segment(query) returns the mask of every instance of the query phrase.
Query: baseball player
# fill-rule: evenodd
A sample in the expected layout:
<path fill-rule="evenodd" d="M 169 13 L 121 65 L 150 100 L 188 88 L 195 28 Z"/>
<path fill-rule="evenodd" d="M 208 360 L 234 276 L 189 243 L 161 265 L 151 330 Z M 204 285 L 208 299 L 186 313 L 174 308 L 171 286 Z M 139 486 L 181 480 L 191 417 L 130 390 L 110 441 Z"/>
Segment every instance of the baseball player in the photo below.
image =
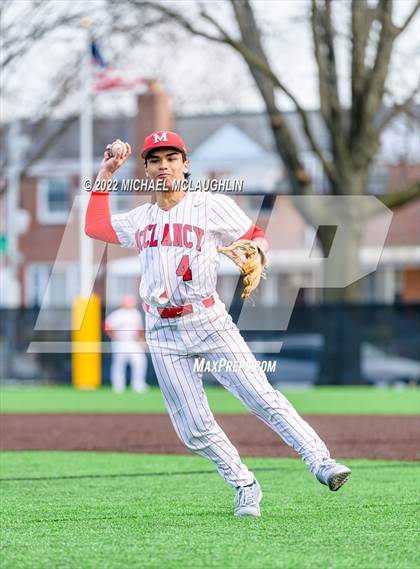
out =
<path fill-rule="evenodd" d="M 216 292 L 216 283 L 220 252 L 225 253 L 239 266 L 244 278 L 244 299 L 257 287 L 263 274 L 268 244 L 263 231 L 227 196 L 215 193 L 195 191 L 174 191 L 174 187 L 188 176 L 189 165 L 186 146 L 178 133 L 160 130 L 146 137 L 141 153 L 149 179 L 163 183 L 164 189 L 156 193 L 157 203 L 148 203 L 123 214 L 111 215 L 107 192 L 92 192 L 87 209 L 85 232 L 93 238 L 138 250 L 141 274 L 140 292 L 146 315 L 146 338 L 162 394 L 176 433 L 186 446 L 194 452 L 211 460 L 227 483 L 236 489 L 235 516 L 260 516 L 261 488 L 254 475 L 241 460 L 237 450 L 217 423 L 209 407 L 200 374 L 194 365 L 198 357 L 214 363 L 212 370 L 217 380 L 298 453 L 318 480 L 335 492 L 350 478 L 350 469 L 333 461 L 325 444 L 307 422 L 302 419 L 287 399 L 270 384 Z M 94 188 L 111 185 L 112 174 L 131 156 L 131 146 L 127 143 L 113 155 L 110 144 L 106 148 Z M 223 368 L 217 365 L 222 359 L 230 365 Z"/>
<path fill-rule="evenodd" d="M 125 295 L 121 301 L 121 307 L 109 314 L 105 321 L 105 331 L 112 340 L 111 384 L 115 393 L 121 393 L 125 390 L 126 380 L 126 371 L 127 365 L 131 365 L 131 386 L 134 391 L 138 393 L 144 393 L 148 388 L 146 383 L 147 359 L 140 342 L 144 339 L 143 319 L 137 307 L 136 298 L 131 295 Z"/>

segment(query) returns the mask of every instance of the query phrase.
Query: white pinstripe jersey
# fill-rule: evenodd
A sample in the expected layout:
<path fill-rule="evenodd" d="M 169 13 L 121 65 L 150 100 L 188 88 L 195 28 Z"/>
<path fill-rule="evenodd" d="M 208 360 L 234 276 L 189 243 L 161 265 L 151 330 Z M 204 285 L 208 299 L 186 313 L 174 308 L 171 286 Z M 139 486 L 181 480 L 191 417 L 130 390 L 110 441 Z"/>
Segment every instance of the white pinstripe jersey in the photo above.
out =
<path fill-rule="evenodd" d="M 105 321 L 105 326 L 112 330 L 112 339 L 116 341 L 125 342 L 138 342 L 138 335 L 139 331 L 144 329 L 143 321 L 141 313 L 135 308 L 120 308 L 115 310 L 108 315 Z"/>
<path fill-rule="evenodd" d="M 224 195 L 206 192 L 195 191 L 186 193 L 185 197 L 175 206 L 166 212 L 156 204 L 145 204 L 126 213 L 111 216 L 111 223 L 123 247 L 136 248 L 139 254 L 141 275 L 140 296 L 147 303 L 156 306 L 169 304 L 175 306 L 179 306 L 205 299 L 215 291 L 219 261 L 218 247 L 231 243 L 246 233 L 252 225 L 252 221 L 237 205 L 232 199 Z"/>

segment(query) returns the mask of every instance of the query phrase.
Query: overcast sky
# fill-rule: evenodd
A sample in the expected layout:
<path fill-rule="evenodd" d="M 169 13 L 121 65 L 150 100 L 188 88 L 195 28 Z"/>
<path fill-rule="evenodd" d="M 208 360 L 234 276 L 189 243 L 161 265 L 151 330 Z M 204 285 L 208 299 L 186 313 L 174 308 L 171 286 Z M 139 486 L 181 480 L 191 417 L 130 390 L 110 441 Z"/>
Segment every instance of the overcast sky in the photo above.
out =
<path fill-rule="evenodd" d="M 263 106 L 246 66 L 232 50 L 183 33 L 174 34 L 167 28 L 158 32 L 152 30 L 143 34 L 138 44 L 122 35 L 108 35 L 100 43 L 104 58 L 126 75 L 159 78 L 171 95 L 177 114 L 262 110 Z M 84 31 L 73 26 L 50 34 L 32 47 L 16 65 L 2 73 L 2 120 L 9 120 L 15 116 L 35 117 L 41 114 L 59 78 L 74 69 L 73 74 L 77 80 L 77 63 L 81 53 Z M 309 8 L 307 0 L 254 0 L 253 4 L 261 27 L 265 32 L 265 43 L 274 69 L 306 108 L 318 107 L 317 84 L 311 45 L 311 36 L 308 22 Z M 419 78 L 419 39 L 420 21 L 418 15 L 409 30 L 397 45 L 390 85 L 400 98 L 417 83 Z M 104 20 L 103 0 L 67 2 L 53 0 L 47 3 L 51 11 L 69 14 L 84 10 L 91 18 L 93 32 L 101 35 L 108 24 Z M 101 115 L 118 114 L 133 114 L 136 110 L 134 93 L 107 92 L 98 96 L 95 105 L 96 113 Z M 343 34 L 338 43 L 338 57 L 343 101 L 348 101 L 348 74 L 349 62 L 346 58 L 346 39 Z M 23 14 L 32 3 L 25 0 L 15 0 L 2 18 L 2 27 L 12 23 L 25 25 Z M 229 5 L 225 2 L 212 0 L 208 8 L 234 32 L 235 28 Z M 72 94 L 65 98 L 55 114 L 62 115 L 78 112 L 77 84 Z M 410 10 L 415 0 L 395 0 L 395 22 L 399 24 Z M 349 3 L 342 0 L 335 15 L 340 29 L 344 32 Z M 198 6 L 194 0 L 171 1 L 172 7 L 180 7 L 185 15 L 191 15 Z M 139 19 L 139 14 L 127 10 L 126 17 Z M 284 97 L 280 99 L 283 108 L 292 108 Z"/>

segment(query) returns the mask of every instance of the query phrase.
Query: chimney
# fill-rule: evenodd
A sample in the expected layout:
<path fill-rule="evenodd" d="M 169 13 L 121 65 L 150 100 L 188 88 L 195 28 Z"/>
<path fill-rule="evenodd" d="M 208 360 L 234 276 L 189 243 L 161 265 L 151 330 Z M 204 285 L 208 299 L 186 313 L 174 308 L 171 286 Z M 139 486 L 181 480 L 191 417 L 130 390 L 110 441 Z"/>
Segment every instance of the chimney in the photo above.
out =
<path fill-rule="evenodd" d="M 134 136 L 134 142 L 137 155 L 136 177 L 144 179 L 145 175 L 143 160 L 140 156 L 141 151 L 145 137 L 151 133 L 158 130 L 173 130 L 173 115 L 169 99 L 162 86 L 158 81 L 153 80 L 149 82 L 148 89 L 145 93 L 139 95 L 137 99 L 137 113 Z"/>

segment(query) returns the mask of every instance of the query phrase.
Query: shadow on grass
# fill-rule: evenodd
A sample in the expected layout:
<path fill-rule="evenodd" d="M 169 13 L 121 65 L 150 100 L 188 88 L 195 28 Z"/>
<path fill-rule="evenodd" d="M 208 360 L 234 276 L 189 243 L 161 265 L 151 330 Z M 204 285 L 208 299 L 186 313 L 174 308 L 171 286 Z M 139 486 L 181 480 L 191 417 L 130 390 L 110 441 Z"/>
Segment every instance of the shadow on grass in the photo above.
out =
<path fill-rule="evenodd" d="M 182 471 L 151 472 L 139 473 L 100 474 L 73 475 L 55 476 L 33 477 L 18 477 L 0 478 L 0 482 L 29 481 L 73 480 L 94 479 L 136 478 L 158 477 L 171 476 L 190 476 L 214 474 L 217 470 Z M 256 467 L 252 468 L 252 472 L 271 472 L 275 471 L 282 472 L 295 470 L 295 466 L 291 465 L 276 467 Z M 381 468 L 391 469 L 396 468 L 411 468 L 414 466 L 419 466 L 419 463 L 409 462 L 402 462 L 396 461 L 395 463 L 381 464 Z M 358 471 L 373 468 L 370 464 L 356 466 Z"/>

